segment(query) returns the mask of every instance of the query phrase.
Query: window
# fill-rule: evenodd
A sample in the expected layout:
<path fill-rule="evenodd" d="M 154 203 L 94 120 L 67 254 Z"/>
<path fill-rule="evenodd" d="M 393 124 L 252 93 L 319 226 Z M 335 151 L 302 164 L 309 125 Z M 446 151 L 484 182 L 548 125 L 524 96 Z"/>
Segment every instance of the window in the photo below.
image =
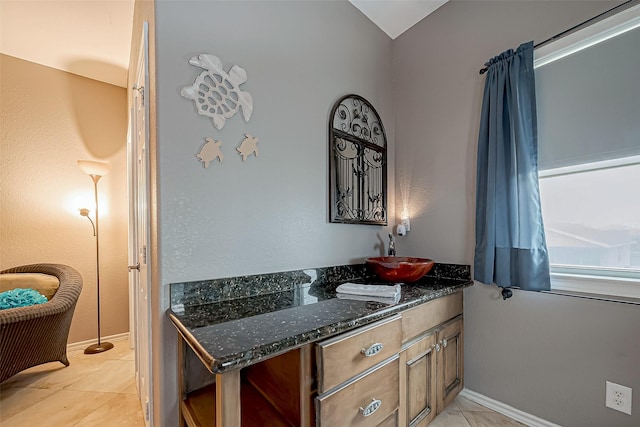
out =
<path fill-rule="evenodd" d="M 537 50 L 535 60 L 538 111 L 540 187 L 542 208 L 552 273 L 552 289 L 556 289 L 640 298 L 640 87 L 637 83 L 640 55 L 632 55 L 640 44 L 640 6 L 635 6 Z"/>
<path fill-rule="evenodd" d="M 567 173 L 567 168 L 546 170 L 540 173 L 540 188 L 546 236 L 552 270 L 552 288 L 559 289 L 600 293 L 634 297 L 640 290 L 640 284 L 636 291 L 634 279 L 640 277 L 640 157 L 636 156 L 613 162 L 599 162 L 572 168 L 571 173 Z"/>

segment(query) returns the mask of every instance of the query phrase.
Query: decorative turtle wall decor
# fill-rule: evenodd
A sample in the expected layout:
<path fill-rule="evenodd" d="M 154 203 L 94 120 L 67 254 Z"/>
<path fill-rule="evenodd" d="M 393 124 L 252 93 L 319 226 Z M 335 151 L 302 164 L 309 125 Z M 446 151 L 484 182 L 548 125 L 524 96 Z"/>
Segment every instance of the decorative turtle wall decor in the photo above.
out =
<path fill-rule="evenodd" d="M 196 156 L 203 164 L 204 168 L 208 168 L 210 162 L 217 158 L 221 163 L 223 159 L 223 155 L 220 148 L 223 145 L 221 141 L 216 141 L 213 139 L 208 137 L 204 139 L 207 141 L 203 146 L 200 151 Z"/>
<path fill-rule="evenodd" d="M 258 154 L 258 150 L 257 143 L 259 140 L 258 138 L 254 138 L 251 134 L 245 134 L 245 139 L 241 142 L 240 146 L 236 149 L 240 154 L 242 156 L 242 160 L 246 162 L 246 158 L 253 153 L 257 158 Z"/>
<path fill-rule="evenodd" d="M 248 122 L 252 114 L 253 108 L 253 99 L 249 92 L 241 90 L 239 86 L 247 81 L 247 72 L 238 65 L 233 65 L 227 73 L 223 70 L 221 60 L 213 54 L 198 54 L 189 59 L 189 63 L 204 70 L 196 78 L 193 85 L 183 87 L 180 92 L 182 96 L 193 101 L 198 114 L 211 118 L 217 130 L 221 130 L 228 119 L 232 117 L 241 109 L 245 121 Z"/>

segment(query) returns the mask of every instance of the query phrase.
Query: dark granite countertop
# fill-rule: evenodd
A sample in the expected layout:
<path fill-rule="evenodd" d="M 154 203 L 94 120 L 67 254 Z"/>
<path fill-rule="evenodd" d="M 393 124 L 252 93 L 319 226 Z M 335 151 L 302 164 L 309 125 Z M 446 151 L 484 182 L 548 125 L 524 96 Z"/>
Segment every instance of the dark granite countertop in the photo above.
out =
<path fill-rule="evenodd" d="M 171 284 L 172 307 L 167 314 L 185 340 L 212 373 L 220 373 L 250 365 L 261 360 L 387 317 L 425 302 L 457 292 L 473 284 L 468 266 L 449 264 L 436 264 L 432 272 L 416 283 L 402 285 L 400 301 L 393 305 L 381 303 L 337 298 L 335 287 L 345 282 L 385 284 L 368 275 L 363 266 L 344 266 L 205 281 Z"/>

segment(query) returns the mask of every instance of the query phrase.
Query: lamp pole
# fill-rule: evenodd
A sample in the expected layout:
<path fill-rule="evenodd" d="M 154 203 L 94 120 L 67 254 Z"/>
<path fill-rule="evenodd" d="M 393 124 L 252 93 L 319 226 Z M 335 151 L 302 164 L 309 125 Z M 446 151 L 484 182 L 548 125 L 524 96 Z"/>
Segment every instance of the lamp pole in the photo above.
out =
<path fill-rule="evenodd" d="M 102 176 L 100 174 L 85 170 L 92 163 L 95 168 L 96 165 L 101 166 L 105 166 L 96 162 L 81 162 L 89 165 L 83 165 L 79 160 L 79 165 L 90 177 L 94 184 L 95 214 L 94 232 L 96 244 L 96 280 L 97 302 L 97 330 L 98 334 L 97 339 L 97 344 L 91 345 L 84 350 L 84 354 L 94 354 L 103 352 L 109 350 L 114 347 L 112 343 L 101 341 L 100 300 L 100 283 L 99 250 L 99 213 L 98 190 L 98 182 Z M 87 217 L 91 222 L 91 219 L 88 215 L 88 210 L 81 210 L 81 215 Z"/>
<path fill-rule="evenodd" d="M 101 342 L 100 301 L 100 279 L 99 256 L 99 214 L 98 191 L 97 186 L 101 176 L 97 175 L 90 175 L 90 176 L 94 183 L 95 212 L 95 231 L 96 253 L 96 277 L 97 299 L 97 340 L 98 338 L 97 347 L 101 348 Z"/>

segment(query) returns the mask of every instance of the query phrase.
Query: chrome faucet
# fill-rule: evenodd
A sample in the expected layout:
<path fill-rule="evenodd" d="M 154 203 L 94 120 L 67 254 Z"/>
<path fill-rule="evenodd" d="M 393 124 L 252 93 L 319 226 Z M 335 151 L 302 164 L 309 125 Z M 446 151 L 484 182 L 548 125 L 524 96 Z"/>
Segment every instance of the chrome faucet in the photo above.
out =
<path fill-rule="evenodd" d="M 388 256 L 394 256 L 396 255 L 395 242 L 391 233 L 388 234 L 390 240 L 389 245 L 388 252 Z"/>

